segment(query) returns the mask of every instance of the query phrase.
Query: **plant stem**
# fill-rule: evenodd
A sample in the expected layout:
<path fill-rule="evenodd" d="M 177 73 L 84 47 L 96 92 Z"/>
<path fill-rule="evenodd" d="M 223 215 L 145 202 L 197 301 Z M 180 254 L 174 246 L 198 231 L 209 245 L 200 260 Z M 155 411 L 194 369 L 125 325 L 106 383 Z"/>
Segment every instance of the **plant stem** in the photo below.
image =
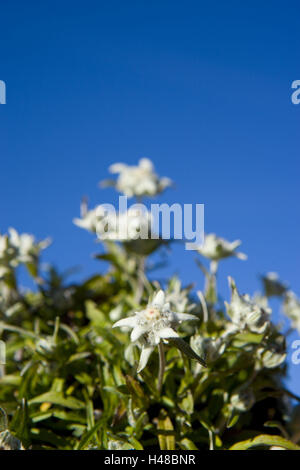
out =
<path fill-rule="evenodd" d="M 142 298 L 144 289 L 144 278 L 145 262 L 145 258 L 142 256 L 141 255 L 138 259 L 138 283 L 135 297 L 135 301 L 138 305 L 139 304 Z"/>
<path fill-rule="evenodd" d="M 209 446 L 209 450 L 214 450 L 214 435 L 212 431 L 210 430 L 208 430 L 209 436 L 209 442 L 210 442 Z"/>
<path fill-rule="evenodd" d="M 164 347 L 162 342 L 160 342 L 158 346 L 159 352 L 159 366 L 158 385 L 158 390 L 160 394 L 162 386 L 163 382 L 163 378 L 165 370 L 165 358 Z"/>
<path fill-rule="evenodd" d="M 208 311 L 206 301 L 204 296 L 202 292 L 200 291 L 197 292 L 197 293 L 201 303 L 203 314 L 203 321 L 206 325 L 208 322 Z"/>

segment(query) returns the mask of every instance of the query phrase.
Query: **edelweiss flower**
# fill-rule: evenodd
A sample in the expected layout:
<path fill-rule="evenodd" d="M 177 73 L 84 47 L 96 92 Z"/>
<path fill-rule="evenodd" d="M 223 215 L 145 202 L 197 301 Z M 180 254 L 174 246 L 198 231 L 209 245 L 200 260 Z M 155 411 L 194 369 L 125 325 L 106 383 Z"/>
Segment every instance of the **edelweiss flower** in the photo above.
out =
<path fill-rule="evenodd" d="M 35 242 L 34 236 L 26 233 L 20 234 L 13 228 L 9 228 L 9 246 L 13 248 L 16 252 L 16 263 L 26 263 L 33 262 L 35 258 L 39 255 L 40 250 L 44 249 L 48 247 L 50 243 L 50 239 L 46 239 L 40 242 Z"/>
<path fill-rule="evenodd" d="M 217 360 L 224 352 L 226 348 L 226 343 L 222 337 L 217 338 L 207 337 L 203 337 L 199 335 L 196 335 L 191 338 L 191 345 L 194 350 L 202 357 L 204 357 L 208 364 Z"/>
<path fill-rule="evenodd" d="M 266 331 L 270 324 L 269 317 L 271 310 L 269 307 L 263 308 L 252 300 L 249 295 L 240 295 L 232 278 L 229 279 L 232 295 L 230 305 L 225 301 L 227 312 L 231 319 L 233 324 L 228 329 L 228 333 L 232 332 L 247 329 L 255 333 L 262 334 Z"/>
<path fill-rule="evenodd" d="M 0 450 L 25 450 L 20 440 L 10 433 L 8 429 L 4 431 L 0 432 Z"/>
<path fill-rule="evenodd" d="M 236 392 L 237 393 L 232 394 L 230 398 L 230 405 L 232 409 L 232 410 L 236 410 L 240 412 L 244 412 L 250 410 L 253 405 L 254 405 L 255 401 L 255 396 L 251 388 L 248 387 L 244 389 Z"/>
<path fill-rule="evenodd" d="M 170 280 L 168 288 L 166 292 L 166 302 L 170 303 L 171 308 L 181 313 L 188 312 L 194 308 L 195 304 L 189 303 L 189 288 L 182 288 L 181 281 L 175 277 Z"/>
<path fill-rule="evenodd" d="M 107 213 L 104 208 L 100 205 L 91 210 L 86 211 L 86 213 L 81 217 L 83 218 L 76 218 L 72 220 L 74 224 L 91 232 L 96 232 L 99 225 L 103 224 Z"/>
<path fill-rule="evenodd" d="M 139 373 L 146 365 L 152 352 L 160 342 L 173 338 L 179 338 L 178 333 L 174 330 L 182 321 L 189 320 L 198 320 L 196 316 L 189 314 L 171 312 L 170 308 L 170 304 L 165 302 L 165 294 L 161 289 L 154 297 L 152 301 L 145 310 L 138 312 L 133 316 L 119 320 L 112 327 L 127 327 L 132 328 L 131 337 L 131 342 L 140 341 L 142 345 L 142 350 L 138 370 Z"/>
<path fill-rule="evenodd" d="M 33 236 L 26 233 L 20 234 L 13 228 L 8 228 L 9 235 L 0 236 L 0 277 L 4 276 L 5 274 L 9 272 L 11 268 L 17 267 L 21 263 L 35 263 L 41 250 L 46 248 L 50 243 L 50 238 L 40 242 L 36 242 Z"/>
<path fill-rule="evenodd" d="M 300 332 L 300 299 L 298 298 L 297 297 L 295 293 L 291 291 L 287 291 L 289 292 L 286 292 L 283 304 L 283 310 L 284 312 L 291 321 L 292 323 L 292 327 L 296 329 Z"/>
<path fill-rule="evenodd" d="M 259 348 L 256 352 L 256 357 L 257 361 L 256 368 L 259 369 L 260 367 L 271 368 L 269 369 L 275 368 L 282 364 L 285 360 L 287 356 L 286 352 L 284 351 L 278 351 L 275 349 L 271 349 Z"/>
<path fill-rule="evenodd" d="M 119 173 L 117 181 L 103 181 L 104 185 L 112 185 L 119 191 L 129 197 L 138 196 L 136 197 L 147 196 L 154 196 L 162 192 L 166 188 L 172 185 L 170 178 L 160 178 L 155 172 L 152 162 L 146 158 L 142 158 L 137 166 L 131 166 L 121 163 L 112 164 L 109 168 L 110 173 Z"/>
<path fill-rule="evenodd" d="M 107 226 L 101 234 L 98 228 L 97 233 L 100 239 L 106 239 L 116 241 L 127 241 L 139 239 L 149 239 L 151 230 L 152 220 L 151 212 L 132 207 L 125 212 L 116 214 L 109 215 L 107 219 Z"/>
<path fill-rule="evenodd" d="M 242 260 L 246 260 L 248 258 L 245 254 L 235 251 L 241 244 L 241 240 L 237 240 L 233 242 L 229 242 L 222 238 L 218 237 L 213 233 L 205 235 L 204 244 L 197 249 L 197 250 L 201 255 L 214 261 L 218 261 L 221 259 L 229 257 L 234 256 Z"/>
<path fill-rule="evenodd" d="M 141 208 L 135 207 L 134 206 L 130 208 L 125 212 L 116 213 L 116 212 L 107 210 L 104 206 L 100 205 L 94 209 L 87 211 L 85 215 L 81 218 L 76 218 L 73 220 L 74 224 L 89 231 L 96 233 L 100 240 L 125 241 L 135 240 L 139 238 L 144 239 L 148 239 L 151 231 L 152 223 L 152 218 L 151 213 Z"/>

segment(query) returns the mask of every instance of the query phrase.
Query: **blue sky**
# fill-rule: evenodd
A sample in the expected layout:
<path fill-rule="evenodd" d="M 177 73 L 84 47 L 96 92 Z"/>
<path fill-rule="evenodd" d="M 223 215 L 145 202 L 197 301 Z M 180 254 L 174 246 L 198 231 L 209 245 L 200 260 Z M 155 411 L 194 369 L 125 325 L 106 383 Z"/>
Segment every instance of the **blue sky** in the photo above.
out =
<path fill-rule="evenodd" d="M 276 270 L 300 296 L 299 221 L 299 147 L 300 107 L 291 103 L 291 83 L 300 77 L 300 7 L 297 1 L 240 1 L 215 2 L 163 0 L 145 1 L 12 1 L 1 4 L 0 42 L 1 46 L 0 78 L 7 84 L 7 104 L 0 106 L 0 150 L 1 166 L 0 205 L 0 230 L 5 232 L 10 225 L 41 238 L 52 236 L 53 244 L 44 257 L 63 269 L 76 265 L 82 268 L 77 277 L 81 279 L 98 270 L 100 266 L 90 257 L 97 249 L 92 237 L 72 224 L 72 218 L 78 216 L 81 195 L 89 195 L 91 205 L 116 200 L 112 190 L 98 190 L 98 181 L 107 177 L 107 167 L 116 160 L 134 164 L 142 156 L 151 157 L 160 175 L 172 177 L 177 187 L 167 191 L 160 201 L 205 204 L 205 229 L 230 239 L 240 238 L 249 261 L 226 261 L 220 271 L 221 292 L 228 296 L 226 277 L 229 273 L 237 279 L 241 291 L 253 293 L 259 286 L 259 274 Z M 185 283 L 192 281 L 202 287 L 202 277 L 194 262 L 195 255 L 174 246 L 170 266 L 162 274 L 178 272 Z M 293 366 L 291 387 L 295 391 L 300 388 L 299 366 Z"/>

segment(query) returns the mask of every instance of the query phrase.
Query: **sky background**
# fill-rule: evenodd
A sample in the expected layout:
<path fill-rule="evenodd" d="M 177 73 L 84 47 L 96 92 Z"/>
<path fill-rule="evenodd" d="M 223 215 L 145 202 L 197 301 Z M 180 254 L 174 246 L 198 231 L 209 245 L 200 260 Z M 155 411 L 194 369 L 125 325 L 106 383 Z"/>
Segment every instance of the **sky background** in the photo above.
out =
<path fill-rule="evenodd" d="M 99 190 L 98 182 L 108 176 L 107 168 L 111 163 L 121 161 L 134 165 L 141 156 L 152 159 L 159 174 L 173 179 L 177 184 L 155 202 L 205 203 L 205 230 L 233 240 L 238 238 L 243 241 L 242 249 L 249 257 L 248 261 L 226 260 L 220 270 L 221 294 L 228 298 L 227 274 L 236 278 L 241 292 L 252 293 L 258 289 L 260 274 L 276 270 L 300 296 L 299 146 L 300 128 L 300 107 L 291 103 L 291 83 L 300 77 L 300 6 L 298 1 L 217 1 L 213 2 L 164 0 L 142 1 L 11 1 L 1 2 L 0 43 L 1 47 L 0 78 L 7 84 L 7 105 L 0 105 L 0 147 L 1 169 L 0 200 L 0 231 L 5 232 L 9 226 L 34 234 L 39 238 L 52 237 L 53 243 L 43 258 L 63 269 L 75 266 L 81 267 L 75 278 L 79 280 L 106 268 L 90 257 L 99 249 L 92 236 L 72 224 L 72 219 L 79 215 L 80 198 L 87 194 L 91 207 L 99 203 L 117 201 L 113 190 Z M 195 263 L 195 254 L 174 245 L 169 266 L 159 276 L 177 272 L 185 283 L 195 282 L 198 289 L 203 285 L 202 275 Z M 291 366 L 290 388 L 295 392 L 300 393 L 300 366 Z M 300 337 L 296 334 L 289 339 L 290 352 L 292 339 Z"/>

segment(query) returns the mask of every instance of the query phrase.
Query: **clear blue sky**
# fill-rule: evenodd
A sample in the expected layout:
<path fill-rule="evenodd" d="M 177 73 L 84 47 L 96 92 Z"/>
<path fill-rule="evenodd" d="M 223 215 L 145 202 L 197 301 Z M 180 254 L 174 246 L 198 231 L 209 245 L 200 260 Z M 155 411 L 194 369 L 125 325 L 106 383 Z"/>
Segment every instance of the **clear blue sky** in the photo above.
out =
<path fill-rule="evenodd" d="M 267 271 L 277 271 L 300 296 L 299 221 L 299 169 L 300 106 L 291 104 L 291 82 L 300 78 L 300 6 L 298 1 L 217 1 L 213 2 L 164 0 L 142 1 L 12 1 L 0 3 L 1 20 L 0 39 L 1 48 L 0 77 L 7 85 L 7 105 L 0 105 L 0 134 L 1 180 L 0 190 L 1 232 L 13 225 L 18 231 L 28 231 L 41 238 L 50 235 L 55 241 L 44 257 L 63 268 L 81 265 L 80 279 L 100 268 L 89 256 L 97 250 L 92 237 L 72 224 L 72 218 L 78 215 L 81 195 L 89 195 L 91 205 L 112 201 L 112 190 L 99 191 L 97 182 L 106 177 L 109 164 L 116 161 L 134 163 L 142 156 L 152 158 L 160 175 L 172 177 L 177 189 L 168 191 L 162 199 L 167 202 L 204 203 L 206 208 L 205 229 L 231 239 L 241 238 L 249 261 L 226 261 L 221 271 L 221 291 L 227 296 L 226 275 L 230 274 L 238 280 L 241 291 L 253 293 L 259 286 L 258 275 Z M 178 247 L 173 250 L 171 265 L 166 272 L 178 272 L 185 282 L 195 281 L 200 288 L 203 280 L 194 262 L 194 255 Z M 293 366 L 293 391 L 300 391 L 299 366 Z"/>

